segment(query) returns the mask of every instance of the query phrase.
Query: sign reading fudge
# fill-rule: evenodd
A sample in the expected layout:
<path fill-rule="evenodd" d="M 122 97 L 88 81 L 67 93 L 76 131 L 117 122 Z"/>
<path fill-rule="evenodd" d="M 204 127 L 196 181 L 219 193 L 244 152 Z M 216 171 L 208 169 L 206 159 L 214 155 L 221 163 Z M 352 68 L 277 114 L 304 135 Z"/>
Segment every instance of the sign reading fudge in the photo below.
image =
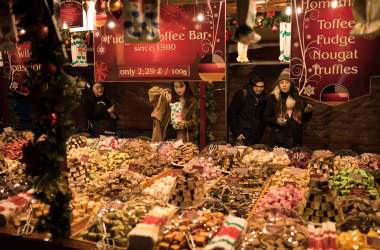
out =
<path fill-rule="evenodd" d="M 380 75 L 379 57 L 374 55 L 380 50 L 380 37 L 370 40 L 351 36 L 350 33 L 355 24 L 352 13 L 353 0 L 339 0 L 335 1 L 325 0 L 295 0 L 293 5 L 292 32 L 291 71 L 292 76 L 298 79 L 299 86 L 301 95 L 314 100 L 320 101 L 333 106 L 348 102 L 353 99 L 364 96 L 369 95 L 371 90 L 371 82 L 372 78 Z"/>

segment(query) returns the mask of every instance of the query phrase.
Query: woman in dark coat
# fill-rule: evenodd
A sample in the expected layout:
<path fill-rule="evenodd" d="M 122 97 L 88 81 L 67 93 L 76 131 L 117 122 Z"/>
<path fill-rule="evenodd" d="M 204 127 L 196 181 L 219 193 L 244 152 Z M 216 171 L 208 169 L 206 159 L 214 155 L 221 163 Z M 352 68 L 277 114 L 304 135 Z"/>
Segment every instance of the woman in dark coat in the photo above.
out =
<path fill-rule="evenodd" d="M 271 93 L 268 99 L 264 115 L 264 119 L 266 124 L 271 127 L 271 132 L 272 146 L 277 146 L 289 148 L 302 145 L 303 139 L 303 129 L 304 123 L 309 121 L 312 116 L 312 106 L 306 104 L 303 98 L 299 95 L 298 90 L 294 83 L 287 74 L 283 74 L 278 77 L 277 83 L 274 89 Z"/>
<path fill-rule="evenodd" d="M 116 115 L 114 110 L 114 106 L 111 102 L 111 100 L 104 95 L 104 86 L 98 82 L 94 83 L 91 89 L 93 91 L 89 95 L 85 101 L 84 106 L 85 112 L 89 125 L 89 133 L 97 135 L 116 135 Z"/>
<path fill-rule="evenodd" d="M 259 143 L 263 134 L 265 126 L 263 120 L 263 116 L 265 105 L 264 82 L 262 78 L 256 76 L 251 79 L 247 85 L 235 93 L 229 108 L 229 122 L 234 139 L 238 142 L 242 142 L 246 145 L 250 145 Z"/>

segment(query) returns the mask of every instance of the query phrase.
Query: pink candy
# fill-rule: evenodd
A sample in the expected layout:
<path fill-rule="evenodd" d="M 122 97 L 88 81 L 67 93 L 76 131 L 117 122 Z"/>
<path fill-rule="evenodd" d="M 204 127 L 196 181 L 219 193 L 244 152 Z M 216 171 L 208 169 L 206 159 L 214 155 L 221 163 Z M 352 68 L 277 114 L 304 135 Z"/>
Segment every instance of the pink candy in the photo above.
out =
<path fill-rule="evenodd" d="M 302 195 L 300 190 L 292 185 L 290 184 L 289 184 L 284 187 L 278 188 L 271 188 L 263 197 L 258 207 L 258 211 L 271 207 L 278 207 L 282 208 L 295 209 L 298 205 L 302 199 Z"/>

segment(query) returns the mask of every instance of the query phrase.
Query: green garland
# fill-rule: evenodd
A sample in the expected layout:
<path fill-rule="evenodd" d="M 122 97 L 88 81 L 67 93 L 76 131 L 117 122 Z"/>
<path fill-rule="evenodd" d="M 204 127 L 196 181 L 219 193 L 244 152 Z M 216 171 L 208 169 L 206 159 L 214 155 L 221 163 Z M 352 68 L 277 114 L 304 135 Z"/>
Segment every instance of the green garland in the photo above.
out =
<path fill-rule="evenodd" d="M 80 94 L 80 88 L 76 82 L 62 70 L 65 59 L 60 41 L 54 27 L 51 16 L 52 7 L 52 1 L 42 0 L 14 0 L 13 13 L 20 19 L 18 27 L 26 30 L 26 34 L 20 38 L 24 41 L 30 41 L 32 57 L 30 63 L 41 63 L 42 67 L 41 73 L 29 70 L 28 74 L 31 93 L 34 102 L 34 119 L 35 123 L 33 127 L 34 140 L 25 147 L 23 160 L 26 164 L 26 173 L 34 178 L 33 185 L 35 191 L 34 196 L 50 206 L 48 215 L 39 219 L 38 230 L 48 230 L 52 235 L 54 240 L 68 238 L 70 234 L 70 228 L 71 212 L 69 206 L 71 195 L 68 186 L 66 170 L 66 141 L 73 131 L 74 125 L 72 118 L 72 112 L 79 102 Z"/>
<path fill-rule="evenodd" d="M 207 143 L 211 142 L 215 140 L 215 138 L 211 130 L 213 124 L 215 124 L 217 120 L 216 107 L 216 103 L 214 97 L 214 93 L 215 89 L 214 84 L 208 84 L 206 87 L 206 91 L 205 95 L 206 101 L 205 107 L 206 105 L 206 119 L 207 119 L 206 123 L 207 139 Z"/>
<path fill-rule="evenodd" d="M 273 27 L 273 25 L 279 26 L 280 22 L 289 22 L 291 21 L 291 17 L 286 15 L 282 12 L 270 12 L 262 13 L 264 12 L 260 12 L 256 14 L 255 27 L 256 28 Z M 226 28 L 228 32 L 228 33 L 233 34 L 237 27 L 238 27 L 238 23 L 237 18 L 233 16 L 229 16 L 228 18 L 227 16 Z"/>

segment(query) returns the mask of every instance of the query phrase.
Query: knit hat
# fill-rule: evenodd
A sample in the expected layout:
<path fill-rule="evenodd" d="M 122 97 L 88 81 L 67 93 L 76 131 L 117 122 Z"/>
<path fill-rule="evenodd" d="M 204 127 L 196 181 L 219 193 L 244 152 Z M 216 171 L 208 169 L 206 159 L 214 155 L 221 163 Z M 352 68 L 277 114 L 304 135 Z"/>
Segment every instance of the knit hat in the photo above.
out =
<path fill-rule="evenodd" d="M 291 78 L 290 77 L 288 74 L 280 74 L 277 80 L 277 84 L 279 84 L 280 81 L 284 80 L 288 81 L 293 85 L 295 85 L 295 83 L 293 79 Z"/>

